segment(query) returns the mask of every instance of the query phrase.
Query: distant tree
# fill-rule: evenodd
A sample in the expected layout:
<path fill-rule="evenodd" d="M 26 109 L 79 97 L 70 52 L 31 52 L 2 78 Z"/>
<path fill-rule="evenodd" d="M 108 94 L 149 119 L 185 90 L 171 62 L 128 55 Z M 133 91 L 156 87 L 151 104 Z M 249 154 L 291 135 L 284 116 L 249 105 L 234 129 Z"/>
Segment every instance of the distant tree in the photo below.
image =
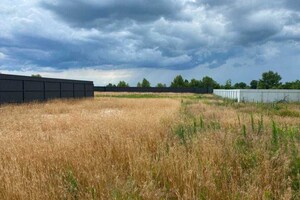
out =
<path fill-rule="evenodd" d="M 250 83 L 250 88 L 253 89 L 257 89 L 258 83 L 258 81 L 256 80 L 252 80 Z"/>
<path fill-rule="evenodd" d="M 117 87 L 129 87 L 129 84 L 124 81 L 120 81 L 117 85 Z"/>
<path fill-rule="evenodd" d="M 178 76 L 177 75 L 171 83 L 171 86 L 170 87 L 176 88 L 185 87 L 185 82 L 182 77 L 183 76 L 179 75 Z"/>
<path fill-rule="evenodd" d="M 269 72 L 265 72 L 262 74 L 262 78 L 259 80 L 258 84 L 258 88 L 261 89 L 268 89 L 277 88 L 281 85 L 280 80 L 282 79 L 280 75 L 276 72 L 276 73 L 272 71 L 267 71 Z"/>
<path fill-rule="evenodd" d="M 155 86 L 159 88 L 163 88 L 168 87 L 165 85 L 167 84 L 159 83 Z"/>
<path fill-rule="evenodd" d="M 228 79 L 225 84 L 224 88 L 227 89 L 231 89 L 232 88 L 232 84 L 231 79 Z"/>
<path fill-rule="evenodd" d="M 279 87 L 282 89 L 300 89 L 300 80 L 298 80 L 291 82 L 287 82 L 285 83 L 281 86 Z"/>
<path fill-rule="evenodd" d="M 151 87 L 151 86 L 150 82 L 146 79 L 144 78 L 142 81 L 142 82 L 141 86 L 145 88 L 146 87 Z"/>
<path fill-rule="evenodd" d="M 243 82 L 239 82 L 239 83 L 234 84 L 233 88 L 238 89 L 246 89 L 247 88 L 247 84 Z"/>
<path fill-rule="evenodd" d="M 291 89 L 300 89 L 300 80 L 297 80 L 293 82 L 289 82 L 291 85 Z"/>
<path fill-rule="evenodd" d="M 206 88 L 212 88 L 216 89 L 220 88 L 220 85 L 212 78 L 208 76 L 204 76 L 206 77 L 203 77 L 201 82 L 199 83 L 201 83 L 201 87 Z"/>
<path fill-rule="evenodd" d="M 192 79 L 191 80 L 189 84 L 189 87 L 195 88 L 199 88 L 203 85 L 202 84 L 200 80 Z"/>
<path fill-rule="evenodd" d="M 190 83 L 189 84 L 189 80 L 185 79 L 184 82 L 184 87 L 189 87 Z"/>
<path fill-rule="evenodd" d="M 107 86 L 106 84 L 106 87 L 116 87 L 116 85 L 111 83 L 110 82 Z"/>
<path fill-rule="evenodd" d="M 39 74 L 32 74 L 31 77 L 41 78 L 42 76 Z"/>
<path fill-rule="evenodd" d="M 137 85 L 137 87 L 151 87 L 150 82 L 146 79 L 145 78 L 141 81 L 143 82 L 138 82 Z"/>

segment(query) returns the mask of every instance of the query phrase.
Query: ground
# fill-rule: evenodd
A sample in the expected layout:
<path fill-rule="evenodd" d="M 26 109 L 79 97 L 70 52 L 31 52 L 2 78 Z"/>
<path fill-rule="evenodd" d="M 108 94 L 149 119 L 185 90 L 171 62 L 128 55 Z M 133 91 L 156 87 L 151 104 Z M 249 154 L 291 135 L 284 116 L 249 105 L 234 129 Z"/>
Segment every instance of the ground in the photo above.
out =
<path fill-rule="evenodd" d="M 56 100 L 43 103 L 34 103 L 19 105 L 4 105 L 0 107 L 0 199 L 300 199 L 300 189 L 300 104 L 257 104 L 241 103 L 220 99 L 211 95 L 177 94 L 95 93 L 95 99 L 69 100 Z"/>

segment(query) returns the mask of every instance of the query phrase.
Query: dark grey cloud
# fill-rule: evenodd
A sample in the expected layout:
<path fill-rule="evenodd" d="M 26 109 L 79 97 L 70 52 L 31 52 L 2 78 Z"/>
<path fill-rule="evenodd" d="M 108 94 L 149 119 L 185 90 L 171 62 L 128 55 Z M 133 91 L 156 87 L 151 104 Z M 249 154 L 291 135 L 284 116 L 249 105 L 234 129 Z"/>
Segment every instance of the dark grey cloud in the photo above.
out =
<path fill-rule="evenodd" d="M 96 60 L 91 57 L 92 53 L 89 49 L 107 49 L 109 44 L 103 41 L 91 42 L 82 42 L 78 43 L 76 42 L 72 43 L 65 41 L 60 41 L 38 36 L 34 36 L 23 34 L 14 34 L 14 40 L 3 40 L 0 44 L 2 48 L 6 50 L 8 56 L 12 58 L 18 58 L 12 60 L 12 64 L 19 64 L 21 65 L 25 63 L 28 64 L 40 66 L 50 66 L 54 68 L 58 68 L 63 69 L 71 67 L 80 67 L 85 66 L 100 65 L 108 63 L 109 61 L 105 59 L 105 55 L 103 55 L 102 59 L 98 59 Z"/>
<path fill-rule="evenodd" d="M 95 1 L 89 1 L 79 0 L 67 1 L 61 0 L 54 3 L 50 1 L 44 1 L 40 3 L 42 7 L 53 12 L 62 19 L 77 27 L 85 27 L 89 28 L 94 27 L 103 28 L 103 26 L 116 25 L 122 26 L 124 22 L 125 23 L 130 23 L 130 21 L 137 22 L 150 22 L 158 19 L 162 17 L 170 19 L 175 18 L 178 14 L 182 8 L 180 1 L 174 0 L 126 0 L 128 1 L 118 0 L 113 1 L 109 0 Z"/>
<path fill-rule="evenodd" d="M 281 32 L 284 26 L 284 25 L 277 21 L 279 19 L 274 18 L 265 13 L 261 15 L 257 13 L 253 13 L 248 15 L 243 18 L 239 18 L 239 20 L 234 20 L 233 22 L 235 23 L 231 27 L 233 31 L 237 33 L 237 37 L 236 40 L 238 44 L 242 45 L 257 44 L 268 41 L 272 37 Z"/>
<path fill-rule="evenodd" d="M 298 10 L 299 12 L 300 8 L 300 1 L 294 0 L 286 0 L 285 3 L 287 7 L 294 10 Z"/>
<path fill-rule="evenodd" d="M 228 6 L 234 3 L 236 1 L 234 0 L 197 0 L 196 2 L 199 4 L 203 4 L 211 6 Z"/>
<path fill-rule="evenodd" d="M 2 30 L 0 34 L 0 67 L 11 66 L 21 66 L 50 67 L 56 69 L 72 69 L 86 67 L 102 69 L 117 69 L 140 68 L 175 70 L 190 70 L 200 65 L 206 66 L 211 70 L 230 65 L 236 67 L 273 64 L 274 55 L 281 55 L 280 46 L 284 46 L 285 58 L 288 62 L 289 53 L 295 57 L 293 53 L 297 51 L 296 47 L 288 47 L 290 43 L 300 44 L 300 1 L 290 0 L 267 1 L 255 0 L 248 1 L 232 0 L 122 0 L 75 0 L 71 1 L 57 0 L 30 0 L 17 4 L 16 0 L 5 0 L 4 4 L 0 5 L 0 26 Z"/>

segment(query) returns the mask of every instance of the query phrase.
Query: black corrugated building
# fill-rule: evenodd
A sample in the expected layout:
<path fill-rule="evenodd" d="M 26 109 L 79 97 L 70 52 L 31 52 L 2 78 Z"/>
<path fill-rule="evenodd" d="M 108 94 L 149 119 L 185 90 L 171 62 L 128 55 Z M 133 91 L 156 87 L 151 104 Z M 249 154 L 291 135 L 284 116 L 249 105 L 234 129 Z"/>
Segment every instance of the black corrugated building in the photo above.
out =
<path fill-rule="evenodd" d="M 34 101 L 42 101 L 51 99 L 62 98 L 73 98 L 94 97 L 94 85 L 92 81 L 85 81 L 73 80 L 61 79 L 45 78 L 22 76 L 10 75 L 4 74 L 0 74 L 0 103 L 20 103 Z"/>

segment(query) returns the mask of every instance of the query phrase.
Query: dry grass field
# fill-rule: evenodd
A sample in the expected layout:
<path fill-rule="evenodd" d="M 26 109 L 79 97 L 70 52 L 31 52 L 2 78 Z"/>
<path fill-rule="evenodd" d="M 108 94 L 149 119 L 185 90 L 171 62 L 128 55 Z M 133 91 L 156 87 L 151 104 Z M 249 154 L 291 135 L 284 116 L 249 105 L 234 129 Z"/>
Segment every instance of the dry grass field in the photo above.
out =
<path fill-rule="evenodd" d="M 163 94 L 104 94 L 98 93 L 95 99 L 75 100 L 56 100 L 44 103 L 33 103 L 21 105 L 5 105 L 0 107 L 0 199 L 300 199 L 300 104 L 240 104 L 230 101 L 225 101 L 211 96 Z"/>

